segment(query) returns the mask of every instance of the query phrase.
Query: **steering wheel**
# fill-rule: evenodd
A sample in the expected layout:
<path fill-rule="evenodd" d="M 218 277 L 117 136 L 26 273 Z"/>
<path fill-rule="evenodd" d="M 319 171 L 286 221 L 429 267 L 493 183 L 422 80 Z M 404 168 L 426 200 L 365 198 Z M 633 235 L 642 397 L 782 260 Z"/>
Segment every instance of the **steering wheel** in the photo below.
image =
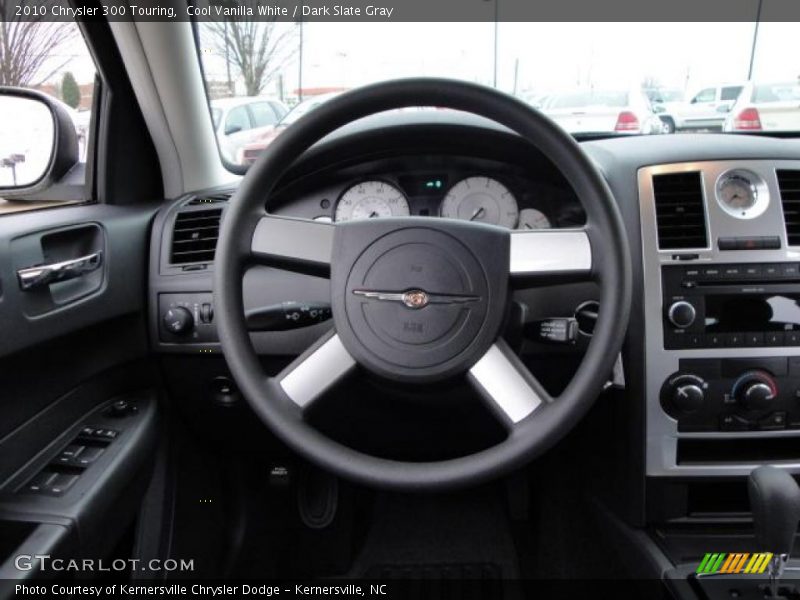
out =
<path fill-rule="evenodd" d="M 371 85 L 335 97 L 302 118 L 275 140 L 246 174 L 227 209 L 220 228 L 214 271 L 214 295 L 219 339 L 231 373 L 252 409 L 284 443 L 322 468 L 363 484 L 406 491 L 442 489 L 477 484 L 519 467 L 545 451 L 570 430 L 592 405 L 608 378 L 624 340 L 631 300 L 631 271 L 626 234 L 615 201 L 601 174 L 571 137 L 549 119 L 522 102 L 488 87 L 442 79 L 405 79 Z M 400 218 L 372 219 L 334 224 L 269 215 L 270 194 L 287 169 L 307 148 L 343 125 L 381 111 L 418 106 L 434 106 L 470 112 L 494 120 L 521 135 L 551 159 L 569 181 L 585 209 L 588 223 L 580 229 L 511 231 L 490 225 L 436 218 Z M 303 416 L 329 389 L 357 367 L 392 381 L 425 385 L 465 375 L 509 433 L 499 444 L 470 455 L 434 462 L 403 462 L 372 456 L 338 443 L 310 426 Z M 510 286 L 552 282 L 554 278 L 596 280 L 600 288 L 600 310 L 592 339 L 572 380 L 558 397 L 552 397 L 502 339 L 501 330 L 508 309 Z M 255 263 L 329 277 L 334 328 L 275 377 L 265 376 L 246 329 L 242 287 L 244 270 Z"/>

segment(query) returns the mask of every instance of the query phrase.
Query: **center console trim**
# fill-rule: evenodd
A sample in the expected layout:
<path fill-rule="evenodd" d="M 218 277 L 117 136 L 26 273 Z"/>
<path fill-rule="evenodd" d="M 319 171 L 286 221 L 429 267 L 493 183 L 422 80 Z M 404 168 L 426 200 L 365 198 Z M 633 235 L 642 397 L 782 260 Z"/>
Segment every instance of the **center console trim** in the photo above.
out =
<path fill-rule="evenodd" d="M 679 432 L 676 420 L 665 413 L 660 404 L 659 397 L 662 383 L 678 369 L 679 360 L 684 358 L 772 357 L 800 356 L 800 347 L 718 348 L 664 350 L 661 266 L 666 265 L 706 265 L 714 263 L 745 263 L 796 262 L 800 260 L 800 247 L 789 247 L 786 234 L 776 171 L 783 169 L 800 170 L 800 161 L 782 160 L 729 160 L 676 163 L 645 167 L 638 170 L 638 184 L 642 247 L 645 338 L 646 448 L 646 476 L 697 477 L 747 475 L 753 468 L 764 463 L 740 464 L 717 463 L 677 465 L 678 439 L 756 439 L 782 437 L 797 437 L 800 456 L 800 430 L 733 432 Z M 702 186 L 709 237 L 709 247 L 695 249 L 659 250 L 652 179 L 655 174 L 695 172 L 702 172 Z M 738 227 L 749 227 L 749 231 L 737 227 L 714 199 L 715 182 L 721 174 L 732 169 L 747 169 L 761 176 L 768 187 L 770 203 L 756 225 L 751 221 L 738 221 Z M 720 232 L 715 226 L 725 225 L 723 236 L 753 234 L 779 236 L 782 248 L 771 250 L 719 250 L 715 244 Z M 798 461 L 775 463 L 794 473 L 800 473 L 800 457 Z M 762 232 L 752 231 L 756 226 L 770 229 Z M 686 261 L 687 254 L 697 257 Z"/>

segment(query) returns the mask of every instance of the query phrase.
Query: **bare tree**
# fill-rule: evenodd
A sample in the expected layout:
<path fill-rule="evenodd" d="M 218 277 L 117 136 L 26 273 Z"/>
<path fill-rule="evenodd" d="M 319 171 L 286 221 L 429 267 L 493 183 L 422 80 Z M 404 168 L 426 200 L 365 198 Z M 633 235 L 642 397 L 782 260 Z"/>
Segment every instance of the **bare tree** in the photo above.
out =
<path fill-rule="evenodd" d="M 296 27 L 289 23 L 278 23 L 274 20 L 261 21 L 229 18 L 223 21 L 211 21 L 205 23 L 205 32 L 208 43 L 213 51 L 236 69 L 243 79 L 248 97 L 259 95 L 265 86 L 276 77 L 288 61 L 292 61 L 298 50 L 296 39 Z M 253 10 L 257 14 L 258 0 L 243 0 L 237 4 L 253 6 Z"/>
<path fill-rule="evenodd" d="M 11 8 L 18 3 L 7 0 L 0 0 L 0 85 L 15 86 L 36 86 L 46 81 L 70 62 L 72 56 L 58 56 L 59 51 L 67 47 L 78 34 L 76 25 L 71 22 L 52 22 L 45 21 L 47 10 L 37 16 L 18 17 Z M 40 7 L 46 8 L 50 2 L 38 3 Z"/>

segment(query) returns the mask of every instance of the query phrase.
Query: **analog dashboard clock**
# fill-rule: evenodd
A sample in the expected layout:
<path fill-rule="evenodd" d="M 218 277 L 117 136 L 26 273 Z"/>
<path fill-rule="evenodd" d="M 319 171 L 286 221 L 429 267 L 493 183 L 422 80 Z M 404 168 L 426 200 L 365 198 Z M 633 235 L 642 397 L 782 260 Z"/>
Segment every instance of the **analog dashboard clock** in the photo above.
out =
<path fill-rule="evenodd" d="M 766 209 L 769 203 L 769 193 L 766 183 L 762 177 L 751 171 L 743 169 L 734 169 L 721 174 L 717 180 L 715 188 L 715 193 L 718 204 L 728 215 L 738 219 L 752 219 L 762 214 Z"/>

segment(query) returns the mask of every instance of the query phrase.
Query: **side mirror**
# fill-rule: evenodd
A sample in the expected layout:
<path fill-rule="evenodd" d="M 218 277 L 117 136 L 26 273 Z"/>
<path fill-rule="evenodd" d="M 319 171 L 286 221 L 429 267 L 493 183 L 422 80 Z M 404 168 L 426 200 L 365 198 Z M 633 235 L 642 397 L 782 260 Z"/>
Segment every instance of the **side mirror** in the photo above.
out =
<path fill-rule="evenodd" d="M 4 199 L 27 195 L 47 188 L 60 180 L 75 166 L 79 158 L 79 147 L 75 124 L 66 105 L 51 97 L 35 90 L 0 86 L 0 193 Z"/>
<path fill-rule="evenodd" d="M 242 127 L 238 125 L 230 125 L 232 126 L 227 126 L 224 131 L 225 136 L 226 135 L 231 135 L 236 133 L 242 131 Z"/>

